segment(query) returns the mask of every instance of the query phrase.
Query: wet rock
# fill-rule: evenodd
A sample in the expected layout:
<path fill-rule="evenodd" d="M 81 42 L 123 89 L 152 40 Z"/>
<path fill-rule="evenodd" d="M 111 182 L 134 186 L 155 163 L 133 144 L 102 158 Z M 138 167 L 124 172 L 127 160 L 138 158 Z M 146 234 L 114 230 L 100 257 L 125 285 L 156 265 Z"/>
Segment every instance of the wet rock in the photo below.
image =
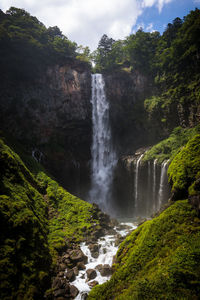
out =
<path fill-rule="evenodd" d="M 100 272 L 101 276 L 110 276 L 112 273 L 112 267 L 111 269 L 110 265 L 106 264 L 104 265 L 100 264 L 96 266 L 95 269 L 96 269 Z"/>
<path fill-rule="evenodd" d="M 71 282 L 75 280 L 76 276 L 73 269 L 70 269 L 65 272 L 65 277 Z"/>
<path fill-rule="evenodd" d="M 65 254 L 62 258 L 62 263 L 66 263 L 64 264 L 68 265 L 70 264 L 70 258 L 69 254 Z"/>
<path fill-rule="evenodd" d="M 55 277 L 52 283 L 52 287 L 54 290 L 63 288 L 67 288 L 68 286 L 68 284 L 65 278 L 63 278 Z"/>
<path fill-rule="evenodd" d="M 97 274 L 95 270 L 93 269 L 90 269 L 86 270 L 86 272 L 88 280 L 89 281 L 95 278 L 96 278 Z"/>
<path fill-rule="evenodd" d="M 88 296 L 89 295 L 85 292 L 84 292 L 82 293 L 81 294 L 81 300 L 87 300 Z"/>
<path fill-rule="evenodd" d="M 78 270 L 82 270 L 86 269 L 85 264 L 82 262 L 78 262 L 77 265 Z"/>
<path fill-rule="evenodd" d="M 75 263 L 82 262 L 84 262 L 85 265 L 88 261 L 88 257 L 84 255 L 84 254 L 81 249 L 74 249 L 76 250 L 71 250 L 69 254 L 70 256 L 70 260 Z"/>
<path fill-rule="evenodd" d="M 76 267 L 73 268 L 73 269 L 75 276 L 78 276 L 79 272 L 77 265 Z"/>
<path fill-rule="evenodd" d="M 103 248 L 103 253 L 104 255 L 107 251 L 107 249 L 105 248 Z"/>
<path fill-rule="evenodd" d="M 112 228 L 106 230 L 106 234 L 111 235 L 115 235 L 117 233 L 116 230 L 115 230 Z"/>
<path fill-rule="evenodd" d="M 79 290 L 73 285 L 70 285 L 70 295 L 73 299 L 79 294 Z"/>
<path fill-rule="evenodd" d="M 59 272 L 57 276 L 60 277 L 64 277 L 64 272 Z"/>
<path fill-rule="evenodd" d="M 119 234 L 116 235 L 115 246 L 118 246 L 124 239 L 124 237 Z"/>
<path fill-rule="evenodd" d="M 58 267 L 59 271 L 65 271 L 67 267 L 67 265 L 63 263 L 61 263 L 61 265 L 60 263 Z"/>
<path fill-rule="evenodd" d="M 88 283 L 88 284 L 91 288 L 99 284 L 98 281 L 95 280 Z"/>
<path fill-rule="evenodd" d="M 94 258 L 98 258 L 99 254 L 99 248 L 100 248 L 98 244 L 89 244 L 88 247 L 91 253 L 91 256 Z"/>
<path fill-rule="evenodd" d="M 64 296 L 66 294 L 66 290 L 64 289 L 59 289 L 55 291 L 54 292 L 54 297 L 57 297 L 55 298 L 62 296 Z"/>

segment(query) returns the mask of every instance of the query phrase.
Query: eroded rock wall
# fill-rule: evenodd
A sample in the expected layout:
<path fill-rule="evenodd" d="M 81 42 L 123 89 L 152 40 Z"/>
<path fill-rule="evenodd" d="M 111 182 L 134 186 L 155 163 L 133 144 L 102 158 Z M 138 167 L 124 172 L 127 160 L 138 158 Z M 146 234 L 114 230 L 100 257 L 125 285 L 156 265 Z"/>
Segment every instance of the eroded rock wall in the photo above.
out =
<path fill-rule="evenodd" d="M 81 176 L 86 180 L 85 171 L 88 167 L 88 162 L 90 158 L 91 132 L 91 106 L 90 102 L 91 86 L 91 78 L 90 69 L 84 64 L 73 62 L 67 65 L 55 65 L 48 67 L 45 71 L 38 74 L 34 81 L 12 82 L 8 79 L 3 82 L 0 91 L 0 107 L 1 129 L 5 132 L 11 134 L 26 146 L 28 151 L 36 150 L 42 153 L 42 162 L 47 168 L 65 187 L 70 189 L 72 192 L 76 192 Z"/>

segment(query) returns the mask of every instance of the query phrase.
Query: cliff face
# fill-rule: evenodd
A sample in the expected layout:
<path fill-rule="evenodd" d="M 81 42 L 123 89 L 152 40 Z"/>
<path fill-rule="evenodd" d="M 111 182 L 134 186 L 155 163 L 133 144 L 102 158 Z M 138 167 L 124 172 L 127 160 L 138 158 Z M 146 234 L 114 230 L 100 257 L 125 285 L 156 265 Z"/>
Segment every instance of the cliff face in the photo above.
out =
<path fill-rule="evenodd" d="M 0 105 L 1 129 L 8 133 L 13 135 L 24 144 L 26 145 L 29 152 L 34 151 L 36 158 L 41 159 L 44 165 L 67 187 L 73 189 L 72 183 L 79 178 L 82 169 L 86 166 L 90 156 L 91 132 L 91 107 L 90 103 L 91 81 L 89 68 L 82 64 L 75 62 L 64 66 L 54 65 L 47 68 L 45 72 L 41 72 L 34 81 L 20 82 L 14 83 L 6 80 L 1 88 L 0 95 L 1 100 Z"/>
<path fill-rule="evenodd" d="M 108 74 L 110 75 L 105 75 L 106 89 L 106 93 L 108 98 L 110 102 L 110 116 L 112 129 L 115 143 L 118 145 L 118 149 L 121 154 L 133 153 L 133 149 L 135 149 L 147 143 L 148 139 L 147 131 L 144 120 L 145 120 L 144 101 L 147 95 L 151 95 L 153 90 L 151 80 L 137 72 L 133 73 L 129 73 L 124 71 Z"/>

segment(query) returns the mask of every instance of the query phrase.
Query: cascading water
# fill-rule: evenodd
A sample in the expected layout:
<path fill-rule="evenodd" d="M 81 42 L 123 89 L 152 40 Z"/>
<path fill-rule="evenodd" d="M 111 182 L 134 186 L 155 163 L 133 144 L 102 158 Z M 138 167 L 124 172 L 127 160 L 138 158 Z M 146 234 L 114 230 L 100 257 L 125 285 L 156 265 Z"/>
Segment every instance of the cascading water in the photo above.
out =
<path fill-rule="evenodd" d="M 169 161 L 167 160 L 168 161 L 164 161 L 161 166 L 160 183 L 159 191 L 158 193 L 158 197 L 159 209 L 161 206 L 163 201 L 164 195 L 164 188 L 166 184 L 165 185 L 165 181 L 167 181 L 167 166 Z"/>
<path fill-rule="evenodd" d="M 156 209 L 156 171 L 157 163 L 157 159 L 155 159 L 153 163 L 153 211 L 157 210 Z"/>
<path fill-rule="evenodd" d="M 89 193 L 89 201 L 97 203 L 101 208 L 107 211 L 109 210 L 109 202 L 108 200 L 112 179 L 113 170 L 116 163 L 116 155 L 113 149 L 112 142 L 111 131 L 109 119 L 109 103 L 107 100 L 105 92 L 105 85 L 102 74 L 93 74 L 92 77 L 92 96 L 91 100 L 92 106 L 92 117 L 93 129 L 92 154 L 92 178 L 91 182 L 92 184 L 91 189 Z"/>
<path fill-rule="evenodd" d="M 135 214 L 137 217 L 138 203 L 139 199 L 138 198 L 138 186 L 139 174 L 139 170 L 140 162 L 142 158 L 145 155 L 143 154 L 137 159 L 136 163 L 135 172 L 135 194 L 134 201 L 135 199 L 134 205 L 135 203 L 134 207 L 135 205 Z"/>

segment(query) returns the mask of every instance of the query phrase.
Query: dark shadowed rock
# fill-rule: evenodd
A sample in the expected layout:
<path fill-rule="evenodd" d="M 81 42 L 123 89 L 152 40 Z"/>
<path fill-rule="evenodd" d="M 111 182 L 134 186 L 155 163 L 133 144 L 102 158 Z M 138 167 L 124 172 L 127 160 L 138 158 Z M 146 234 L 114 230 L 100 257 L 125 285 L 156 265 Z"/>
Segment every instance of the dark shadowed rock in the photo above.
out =
<path fill-rule="evenodd" d="M 78 262 L 77 264 L 77 268 L 80 270 L 84 270 L 86 268 L 83 262 Z"/>
<path fill-rule="evenodd" d="M 68 269 L 66 273 L 65 271 L 65 275 L 67 279 L 71 282 L 75 280 L 76 276 L 73 269 L 69 269 L 69 271 Z"/>
<path fill-rule="evenodd" d="M 93 279 L 96 278 L 97 274 L 95 270 L 93 269 L 89 269 L 86 271 L 88 280 L 89 281 Z"/>
<path fill-rule="evenodd" d="M 83 250 L 77 249 L 73 250 L 71 250 L 69 254 L 70 254 L 70 260 L 75 263 L 82 262 L 85 264 L 89 261 L 88 260 L 87 256 L 85 256 L 83 252 L 81 251 Z"/>
<path fill-rule="evenodd" d="M 79 272 L 79 270 L 77 266 L 73 268 L 73 269 L 75 276 L 77 276 Z"/>
<path fill-rule="evenodd" d="M 110 265 L 106 264 L 104 265 L 100 264 L 96 266 L 95 269 L 96 269 L 100 272 L 101 276 L 110 276 L 112 273 L 112 267 L 111 269 Z"/>
<path fill-rule="evenodd" d="M 74 285 L 70 285 L 70 295 L 73 299 L 78 295 L 79 291 Z"/>
<path fill-rule="evenodd" d="M 99 255 L 99 248 L 100 248 L 98 244 L 89 244 L 88 247 L 90 250 L 91 254 L 93 258 L 97 258 Z"/>

